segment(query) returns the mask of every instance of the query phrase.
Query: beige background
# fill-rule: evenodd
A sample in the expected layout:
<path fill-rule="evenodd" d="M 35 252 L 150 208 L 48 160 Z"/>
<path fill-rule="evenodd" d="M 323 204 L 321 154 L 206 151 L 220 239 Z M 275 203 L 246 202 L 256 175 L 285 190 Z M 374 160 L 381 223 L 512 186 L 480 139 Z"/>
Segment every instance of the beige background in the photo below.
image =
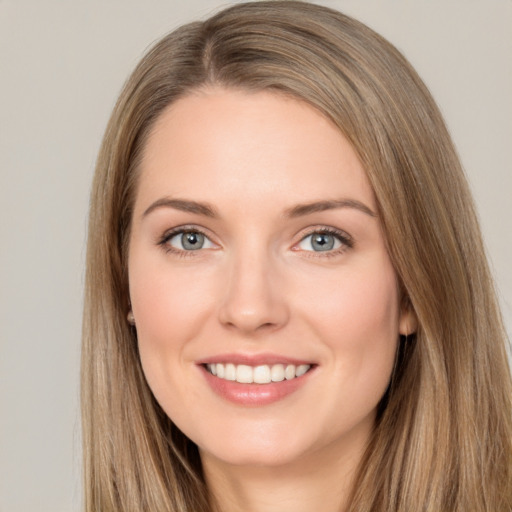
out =
<path fill-rule="evenodd" d="M 149 44 L 178 24 L 209 14 L 223 3 L 212 0 L 177 1 L 165 0 L 0 0 L 0 437 L 0 512 L 79 511 L 80 498 L 80 464 L 78 398 L 78 373 L 84 251 L 88 194 L 95 158 L 106 121 L 122 83 Z M 379 31 L 403 51 L 427 82 L 445 115 L 473 187 L 504 310 L 508 332 L 512 332 L 512 221 L 512 0 L 334 0 L 322 2 L 357 17 Z"/>

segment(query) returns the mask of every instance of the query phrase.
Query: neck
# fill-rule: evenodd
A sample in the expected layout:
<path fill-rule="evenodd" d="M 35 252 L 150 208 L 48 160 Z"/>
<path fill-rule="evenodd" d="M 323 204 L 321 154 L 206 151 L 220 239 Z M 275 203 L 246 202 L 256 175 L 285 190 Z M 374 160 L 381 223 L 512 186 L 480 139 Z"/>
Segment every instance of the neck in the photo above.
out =
<path fill-rule="evenodd" d="M 205 477 L 217 512 L 309 512 L 320 509 L 324 512 L 345 512 L 365 445 L 357 443 L 341 453 L 331 446 L 326 450 L 305 455 L 299 459 L 289 463 L 273 466 L 233 465 L 220 460 L 209 454 L 201 453 Z"/>

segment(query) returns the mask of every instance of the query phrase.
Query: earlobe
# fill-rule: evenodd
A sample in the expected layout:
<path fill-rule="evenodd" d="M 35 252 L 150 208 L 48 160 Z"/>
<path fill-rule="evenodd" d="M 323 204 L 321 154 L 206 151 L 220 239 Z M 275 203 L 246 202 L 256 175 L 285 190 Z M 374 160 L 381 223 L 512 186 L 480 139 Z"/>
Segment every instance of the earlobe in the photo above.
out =
<path fill-rule="evenodd" d="M 411 335 L 416 333 L 418 326 L 418 322 L 416 314 L 413 307 L 408 300 L 403 303 L 401 310 L 399 325 L 399 331 L 400 335 L 407 336 Z"/>
<path fill-rule="evenodd" d="M 127 320 L 130 325 L 135 325 L 135 318 L 131 309 L 130 309 L 127 314 Z"/>

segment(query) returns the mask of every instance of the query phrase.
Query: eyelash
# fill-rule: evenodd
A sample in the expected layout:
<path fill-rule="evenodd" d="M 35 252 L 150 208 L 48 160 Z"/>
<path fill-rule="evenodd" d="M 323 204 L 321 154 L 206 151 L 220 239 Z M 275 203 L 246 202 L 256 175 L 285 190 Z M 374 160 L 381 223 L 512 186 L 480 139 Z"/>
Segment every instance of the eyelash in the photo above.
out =
<path fill-rule="evenodd" d="M 318 227 L 312 228 L 302 235 L 298 243 L 294 244 L 294 248 L 308 237 L 317 234 L 334 236 L 342 245 L 338 248 L 333 250 L 323 251 L 303 251 L 309 257 L 332 257 L 337 256 L 354 247 L 354 242 L 352 237 L 346 232 L 330 227 Z M 168 242 L 177 235 L 187 233 L 198 233 L 209 239 L 210 239 L 206 232 L 196 226 L 181 226 L 172 229 L 164 233 L 157 243 L 166 253 L 170 253 L 184 258 L 197 256 L 201 250 L 189 250 L 189 251 L 173 248 Z"/>
<path fill-rule="evenodd" d="M 161 246 L 166 253 L 171 253 L 179 257 L 184 258 L 198 256 L 194 253 L 200 252 L 200 250 L 193 251 L 193 250 L 188 251 L 184 250 L 177 249 L 173 247 L 168 243 L 171 239 L 177 235 L 187 233 L 197 233 L 202 235 L 206 238 L 210 239 L 206 232 L 196 226 L 180 226 L 165 232 L 161 238 L 157 242 L 159 246 Z"/>
<path fill-rule="evenodd" d="M 326 251 L 304 251 L 308 257 L 314 258 L 319 257 L 323 258 L 328 257 L 333 257 L 341 255 L 346 251 L 354 247 L 354 239 L 347 233 L 338 229 L 330 227 L 313 227 L 300 237 L 300 241 L 293 246 L 295 247 L 308 237 L 317 234 L 334 236 L 341 244 L 340 248 Z"/>

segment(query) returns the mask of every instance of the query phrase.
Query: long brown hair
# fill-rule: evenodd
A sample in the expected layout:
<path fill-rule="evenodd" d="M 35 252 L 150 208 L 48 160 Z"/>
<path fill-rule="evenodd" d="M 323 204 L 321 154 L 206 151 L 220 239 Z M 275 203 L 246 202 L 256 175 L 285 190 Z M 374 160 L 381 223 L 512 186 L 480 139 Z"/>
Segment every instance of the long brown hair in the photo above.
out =
<path fill-rule="evenodd" d="M 89 224 L 82 360 L 82 406 L 86 511 L 204 512 L 211 510 L 197 448 L 175 427 L 156 402 L 145 381 L 138 357 L 136 333 L 125 320 L 129 305 L 126 265 L 127 247 L 141 152 L 152 126 L 165 107 L 191 91 L 211 84 L 246 90 L 271 90 L 306 101 L 332 120 L 353 145 L 363 163 L 376 197 L 389 252 L 405 299 L 418 316 L 418 332 L 401 343 L 396 371 L 381 405 L 375 431 L 362 461 L 349 511 L 457 511 L 494 512 L 512 510 L 512 388 L 506 352 L 506 339 L 470 193 L 446 126 L 428 90 L 403 56 L 387 41 L 362 24 L 331 9 L 302 2 L 276 0 L 235 5 L 206 20 L 181 27 L 158 42 L 141 61 L 125 85 L 106 129 L 93 184 Z"/>

